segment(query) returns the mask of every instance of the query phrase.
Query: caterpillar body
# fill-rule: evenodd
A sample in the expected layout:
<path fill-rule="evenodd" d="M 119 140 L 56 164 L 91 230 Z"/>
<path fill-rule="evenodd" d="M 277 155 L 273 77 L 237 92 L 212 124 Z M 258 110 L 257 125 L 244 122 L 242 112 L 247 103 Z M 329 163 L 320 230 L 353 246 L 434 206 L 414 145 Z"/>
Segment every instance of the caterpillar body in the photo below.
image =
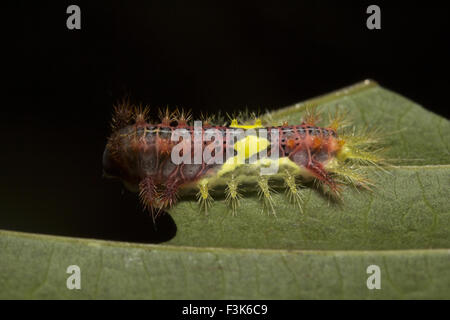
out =
<path fill-rule="evenodd" d="M 120 178 L 128 189 L 139 193 L 143 206 L 155 215 L 165 209 L 172 207 L 176 202 L 180 191 L 187 189 L 195 190 L 200 208 L 206 212 L 213 202 L 210 190 L 218 186 L 223 187 L 225 194 L 225 200 L 232 212 L 236 213 L 243 197 L 240 191 L 240 185 L 253 183 L 265 207 L 275 215 L 276 210 L 272 197 L 271 181 L 283 181 L 288 199 L 302 211 L 302 189 L 298 181 L 313 180 L 328 190 L 331 195 L 340 197 L 342 185 L 348 184 L 359 187 L 370 189 L 371 183 L 364 174 L 365 165 L 379 165 L 382 160 L 377 149 L 378 141 L 372 133 L 358 134 L 338 134 L 343 117 L 337 116 L 326 126 L 317 126 L 318 115 L 310 109 L 300 125 L 291 125 L 287 123 L 277 126 L 263 126 L 260 119 L 255 119 L 253 124 L 239 124 L 234 118 L 229 125 L 212 125 L 208 119 L 199 126 L 190 124 L 190 115 L 181 110 L 170 114 L 168 109 L 160 113 L 160 122 L 154 125 L 148 121 L 149 109 L 123 103 L 115 107 L 112 123 L 113 132 L 109 138 L 103 156 L 104 175 L 111 177 Z"/>

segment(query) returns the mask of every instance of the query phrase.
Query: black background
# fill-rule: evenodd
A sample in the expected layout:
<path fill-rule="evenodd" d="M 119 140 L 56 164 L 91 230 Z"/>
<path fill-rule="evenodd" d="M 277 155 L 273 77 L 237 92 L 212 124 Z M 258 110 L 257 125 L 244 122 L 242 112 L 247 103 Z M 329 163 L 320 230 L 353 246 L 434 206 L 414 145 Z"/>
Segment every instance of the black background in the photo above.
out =
<path fill-rule="evenodd" d="M 2 9 L 2 70 L 4 98 L 1 109 L 1 131 L 2 135 L 0 229 L 4 229 L 129 241 L 156 242 L 168 240 L 176 234 L 176 227 L 171 217 L 166 214 L 154 225 L 148 214 L 142 212 L 136 196 L 122 191 L 120 183 L 102 179 L 101 157 L 108 133 L 112 104 L 128 94 L 134 102 L 141 102 L 155 108 L 167 105 L 191 108 L 196 116 L 201 111 L 232 111 L 244 108 L 265 110 L 282 107 L 370 78 L 437 113 L 448 117 L 447 101 L 449 84 L 448 13 L 442 2 L 420 2 L 308 1 L 293 2 L 231 1 L 39 1 L 17 1 Z M 66 25 L 66 9 L 71 3 L 81 6 L 81 30 L 67 30 Z M 378 4 L 381 8 L 381 30 L 367 30 L 366 25 L 368 4 Z"/>

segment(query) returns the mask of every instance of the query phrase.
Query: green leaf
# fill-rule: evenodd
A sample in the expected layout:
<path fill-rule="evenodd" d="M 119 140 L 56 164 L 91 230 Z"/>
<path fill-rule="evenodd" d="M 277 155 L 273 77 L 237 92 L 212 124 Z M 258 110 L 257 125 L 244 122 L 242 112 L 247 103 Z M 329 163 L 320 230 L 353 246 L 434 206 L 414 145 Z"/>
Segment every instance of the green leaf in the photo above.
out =
<path fill-rule="evenodd" d="M 186 199 L 169 212 L 177 224 L 177 235 L 164 245 L 150 245 L 48 236 L 7 231 L 0 231 L 0 298 L 89 299 L 129 298 L 160 299 L 306 299 L 340 298 L 349 299 L 431 298 L 450 299 L 450 208 L 447 194 L 450 187 L 449 153 L 450 127 L 449 121 L 427 111 L 420 106 L 370 81 L 364 82 L 307 102 L 319 104 L 324 111 L 345 106 L 357 126 L 372 125 L 382 128 L 390 147 L 387 156 L 397 164 L 388 174 L 370 174 L 378 187 L 372 192 L 345 191 L 343 204 L 331 203 L 312 188 L 306 191 L 305 210 L 303 214 L 287 203 L 285 195 L 275 195 L 277 217 L 261 212 L 261 202 L 254 196 L 245 197 L 238 215 L 232 217 L 221 201 L 216 201 L 207 216 L 201 213 L 195 200 Z M 272 112 L 272 119 L 298 123 L 304 103 Z M 379 265 L 381 272 L 381 290 L 368 290 L 366 283 L 369 276 L 366 271 L 369 265 Z M 67 290 L 68 265 L 78 265 L 81 270 L 81 290 Z"/>

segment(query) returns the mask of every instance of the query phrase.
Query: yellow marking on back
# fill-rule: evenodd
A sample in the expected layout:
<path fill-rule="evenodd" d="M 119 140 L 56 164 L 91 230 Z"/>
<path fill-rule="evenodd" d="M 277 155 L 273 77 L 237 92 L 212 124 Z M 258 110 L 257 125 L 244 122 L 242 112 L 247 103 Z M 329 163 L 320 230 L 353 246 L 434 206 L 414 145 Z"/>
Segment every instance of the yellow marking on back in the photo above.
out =
<path fill-rule="evenodd" d="M 233 119 L 229 127 L 232 128 L 250 129 L 263 128 L 262 123 L 260 119 L 255 119 L 255 123 L 252 125 L 239 125 L 237 120 L 235 119 Z"/>
<path fill-rule="evenodd" d="M 270 143 L 267 139 L 258 137 L 253 135 L 250 135 L 240 140 L 235 143 L 234 148 L 237 152 L 239 156 L 245 159 L 249 158 L 255 154 L 260 152 L 268 147 Z"/>
<path fill-rule="evenodd" d="M 269 140 L 252 135 L 250 135 L 236 142 L 233 149 L 237 151 L 237 155 L 229 158 L 227 160 L 222 166 L 218 174 L 220 176 L 228 172 L 235 170 L 239 166 L 245 164 L 245 160 L 262 151 L 268 148 L 270 144 Z"/>
<path fill-rule="evenodd" d="M 262 167 L 270 167 L 276 161 L 278 168 L 288 168 L 293 172 L 299 174 L 301 170 L 301 168 L 287 157 L 283 157 L 276 160 L 274 160 L 267 158 L 260 159 L 251 164 L 247 164 L 256 170 Z M 239 161 L 238 155 L 230 158 L 222 165 L 221 169 L 217 172 L 218 178 L 226 174 L 235 170 L 240 166 L 245 164 L 243 161 Z M 253 173 L 249 172 L 248 174 L 250 175 Z"/>

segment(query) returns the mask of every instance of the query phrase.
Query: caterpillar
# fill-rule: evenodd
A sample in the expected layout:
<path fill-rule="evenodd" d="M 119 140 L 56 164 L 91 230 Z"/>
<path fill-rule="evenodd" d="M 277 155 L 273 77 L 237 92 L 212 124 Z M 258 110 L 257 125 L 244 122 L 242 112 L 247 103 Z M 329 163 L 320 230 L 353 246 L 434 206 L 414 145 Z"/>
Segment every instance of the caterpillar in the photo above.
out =
<path fill-rule="evenodd" d="M 150 121 L 150 108 L 132 105 L 127 100 L 115 106 L 111 124 L 113 133 L 109 136 L 103 155 L 103 172 L 106 177 L 119 178 L 129 190 L 137 192 L 144 208 L 155 216 L 176 204 L 182 190 L 195 190 L 200 209 L 207 213 L 214 200 L 210 191 L 216 187 L 221 187 L 225 194 L 224 199 L 233 214 L 237 212 L 243 197 L 239 187 L 253 183 L 266 209 L 275 215 L 276 209 L 273 199 L 273 182 L 281 182 L 289 200 L 302 212 L 303 196 L 303 182 L 312 181 L 333 197 L 341 198 L 342 186 L 347 185 L 370 190 L 373 184 L 366 176 L 365 169 L 369 166 L 379 167 L 383 162 L 379 140 L 373 131 L 359 132 L 342 130 L 345 126 L 345 114 L 331 115 L 327 126 L 317 126 L 320 116 L 316 107 L 308 107 L 300 124 L 290 125 L 286 122 L 279 125 L 264 125 L 256 116 L 251 124 L 249 119 L 240 124 L 235 117 L 230 123 L 215 124 L 213 117 L 205 117 L 203 121 L 192 124 L 190 111 L 178 110 L 170 112 L 168 108 L 159 111 L 159 121 Z"/>

